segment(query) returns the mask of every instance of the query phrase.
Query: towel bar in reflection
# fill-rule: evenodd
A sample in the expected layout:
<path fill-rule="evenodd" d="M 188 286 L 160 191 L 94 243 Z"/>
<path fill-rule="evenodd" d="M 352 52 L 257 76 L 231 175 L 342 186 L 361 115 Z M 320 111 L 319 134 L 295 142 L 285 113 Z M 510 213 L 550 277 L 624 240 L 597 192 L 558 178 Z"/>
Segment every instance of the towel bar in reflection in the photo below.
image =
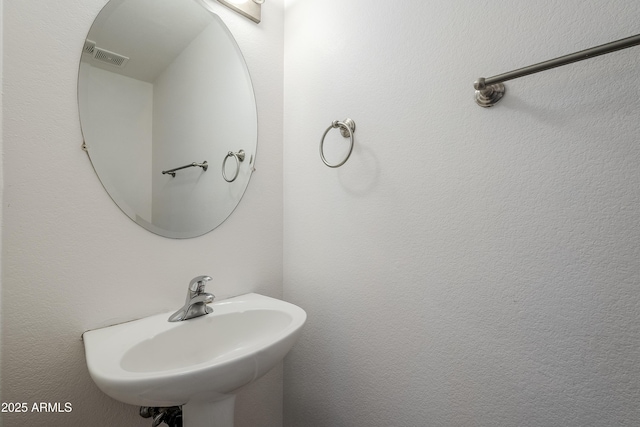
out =
<path fill-rule="evenodd" d="M 175 172 L 179 170 L 191 167 L 201 167 L 206 172 L 208 168 L 208 164 L 206 160 L 204 162 L 200 163 L 194 162 L 190 164 L 172 169 L 164 171 L 162 171 L 162 174 L 169 174 L 173 177 L 175 177 L 176 173 Z"/>

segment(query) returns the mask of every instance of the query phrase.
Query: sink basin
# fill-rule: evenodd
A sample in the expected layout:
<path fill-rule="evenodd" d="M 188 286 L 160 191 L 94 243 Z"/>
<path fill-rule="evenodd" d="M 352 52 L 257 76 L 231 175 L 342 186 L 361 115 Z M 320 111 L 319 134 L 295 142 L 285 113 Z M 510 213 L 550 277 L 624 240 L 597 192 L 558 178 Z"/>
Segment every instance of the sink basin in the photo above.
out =
<path fill-rule="evenodd" d="M 191 419 L 216 417 L 213 402 L 227 401 L 226 406 L 217 408 L 217 412 L 233 410 L 233 398 L 232 391 L 255 380 L 266 373 L 287 354 L 295 342 L 306 319 L 305 311 L 291 303 L 252 293 L 210 304 L 214 311 L 210 314 L 180 322 L 168 322 L 170 312 L 83 333 L 87 365 L 92 378 L 102 391 L 116 400 L 133 405 L 158 407 L 183 406 L 184 425 L 233 425 L 226 423 L 192 423 L 187 417 L 187 408 L 198 407 L 198 413 L 205 407 L 210 414 L 195 414 Z"/>

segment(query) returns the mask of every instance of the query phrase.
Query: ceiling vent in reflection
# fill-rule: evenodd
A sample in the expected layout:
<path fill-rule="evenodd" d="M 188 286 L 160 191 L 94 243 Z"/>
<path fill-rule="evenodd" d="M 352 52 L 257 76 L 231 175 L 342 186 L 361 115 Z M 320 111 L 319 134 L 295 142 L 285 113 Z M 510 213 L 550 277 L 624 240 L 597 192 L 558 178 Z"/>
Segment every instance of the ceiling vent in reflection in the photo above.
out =
<path fill-rule="evenodd" d="M 85 42 L 83 49 L 83 53 L 91 56 L 95 60 L 107 64 L 121 68 L 125 66 L 129 59 L 128 57 L 97 47 L 95 42 L 87 39 Z"/>
<path fill-rule="evenodd" d="M 112 65 L 122 68 L 125 66 L 129 59 L 129 58 L 119 54 L 102 49 L 98 47 L 94 48 L 93 56 L 95 60 Z"/>

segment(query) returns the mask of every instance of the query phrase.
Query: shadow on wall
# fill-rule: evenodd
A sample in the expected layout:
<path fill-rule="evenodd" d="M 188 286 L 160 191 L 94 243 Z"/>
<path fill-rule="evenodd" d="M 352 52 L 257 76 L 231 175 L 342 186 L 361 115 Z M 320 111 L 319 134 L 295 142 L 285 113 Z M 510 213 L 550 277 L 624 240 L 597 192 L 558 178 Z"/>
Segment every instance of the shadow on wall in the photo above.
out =
<path fill-rule="evenodd" d="M 378 159 L 374 151 L 365 145 L 362 145 L 356 136 L 355 140 L 353 153 L 349 160 L 344 166 L 339 169 L 338 177 L 343 189 L 353 196 L 363 196 L 369 193 L 379 182 L 381 167 Z"/>

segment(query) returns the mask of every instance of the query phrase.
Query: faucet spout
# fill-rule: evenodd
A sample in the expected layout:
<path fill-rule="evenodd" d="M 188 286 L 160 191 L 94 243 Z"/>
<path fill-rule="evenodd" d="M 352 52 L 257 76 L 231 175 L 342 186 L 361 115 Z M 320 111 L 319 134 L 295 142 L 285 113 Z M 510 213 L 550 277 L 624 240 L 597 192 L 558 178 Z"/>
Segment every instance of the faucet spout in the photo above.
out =
<path fill-rule="evenodd" d="M 191 280 L 188 288 L 187 295 L 184 306 L 169 317 L 168 321 L 173 322 L 186 320 L 208 314 L 214 310 L 206 305 L 214 301 L 215 295 L 205 292 L 206 283 L 213 279 L 209 276 L 199 276 Z"/>

